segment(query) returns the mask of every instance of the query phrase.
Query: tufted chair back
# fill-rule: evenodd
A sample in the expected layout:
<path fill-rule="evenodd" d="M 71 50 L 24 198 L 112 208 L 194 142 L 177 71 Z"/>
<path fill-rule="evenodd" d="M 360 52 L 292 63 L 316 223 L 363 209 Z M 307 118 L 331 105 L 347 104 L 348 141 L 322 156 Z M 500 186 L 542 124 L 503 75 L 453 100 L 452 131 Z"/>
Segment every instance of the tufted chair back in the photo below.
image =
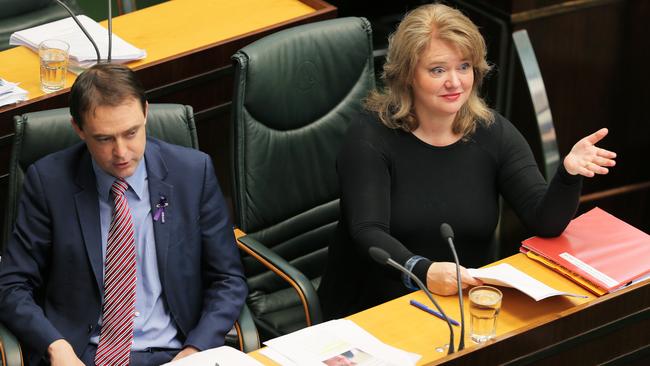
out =
<path fill-rule="evenodd" d="M 242 49 L 233 56 L 236 65 L 233 104 L 233 178 L 236 223 L 247 235 L 240 240 L 250 292 L 248 303 L 263 338 L 278 336 L 321 321 L 320 307 L 315 290 L 324 271 L 329 237 L 336 225 L 339 215 L 338 198 L 339 194 L 335 163 L 340 144 L 350 122 L 362 107 L 362 100 L 374 86 L 371 26 L 365 18 L 341 18 L 299 26 L 270 35 Z"/>

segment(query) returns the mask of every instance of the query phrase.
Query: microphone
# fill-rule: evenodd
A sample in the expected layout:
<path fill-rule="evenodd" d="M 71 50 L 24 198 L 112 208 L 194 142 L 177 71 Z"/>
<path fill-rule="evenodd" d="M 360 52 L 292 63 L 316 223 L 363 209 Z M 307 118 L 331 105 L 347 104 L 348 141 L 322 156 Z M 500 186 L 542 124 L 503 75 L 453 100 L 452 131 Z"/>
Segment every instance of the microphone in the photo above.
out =
<path fill-rule="evenodd" d="M 454 258 L 456 266 L 457 284 L 459 303 L 460 309 L 461 323 L 461 327 L 460 340 L 458 348 L 459 351 L 464 349 L 464 334 L 465 328 L 463 299 L 461 282 L 460 271 L 460 266 L 456 250 L 453 241 L 454 235 L 453 230 L 449 224 L 443 223 L 440 227 L 440 231 L 442 238 L 448 242 Z"/>
<path fill-rule="evenodd" d="M 454 333 L 449 319 L 423 283 L 411 272 L 398 263 L 394 261 L 386 251 L 377 247 L 370 247 L 369 252 L 370 256 L 377 262 L 383 265 L 389 265 L 395 268 L 401 272 L 407 275 L 417 284 L 419 288 L 423 290 L 430 300 L 441 314 L 448 325 L 449 329 L 449 345 L 448 354 L 454 353 Z"/>
<path fill-rule="evenodd" d="M 100 63 L 101 59 L 100 53 L 98 48 L 95 42 L 87 31 L 79 21 L 76 16 L 67 5 L 60 0 L 54 0 L 67 11 L 74 21 L 80 28 L 84 34 L 88 39 L 91 43 L 95 50 L 96 54 L 97 63 Z M 109 37 L 109 63 L 110 61 L 110 35 Z M 109 8 L 110 6 L 110 0 L 109 2 Z"/>
<path fill-rule="evenodd" d="M 112 47 L 112 0 L 108 0 L 108 50 L 107 63 L 111 63 Z"/>

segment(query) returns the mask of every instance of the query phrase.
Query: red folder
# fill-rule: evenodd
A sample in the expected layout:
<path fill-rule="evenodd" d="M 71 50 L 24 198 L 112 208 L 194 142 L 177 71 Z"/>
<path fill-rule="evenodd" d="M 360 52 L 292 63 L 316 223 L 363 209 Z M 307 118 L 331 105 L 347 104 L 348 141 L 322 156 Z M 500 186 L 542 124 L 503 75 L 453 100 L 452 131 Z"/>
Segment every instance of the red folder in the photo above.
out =
<path fill-rule="evenodd" d="M 553 238 L 533 237 L 523 241 L 521 252 L 531 251 L 586 279 L 607 292 L 611 292 L 624 286 L 632 281 L 650 273 L 650 235 L 630 225 L 599 208 L 595 208 L 571 221 L 565 230 L 560 236 Z"/>

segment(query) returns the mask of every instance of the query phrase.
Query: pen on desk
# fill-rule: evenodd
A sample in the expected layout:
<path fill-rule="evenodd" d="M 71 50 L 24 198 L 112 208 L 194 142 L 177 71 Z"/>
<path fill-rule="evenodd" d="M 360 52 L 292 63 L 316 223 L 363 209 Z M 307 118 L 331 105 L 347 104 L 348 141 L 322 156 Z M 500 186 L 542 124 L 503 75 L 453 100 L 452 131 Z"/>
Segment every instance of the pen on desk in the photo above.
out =
<path fill-rule="evenodd" d="M 410 299 L 410 303 L 411 305 L 416 307 L 439 318 L 443 320 L 445 320 L 445 318 L 442 314 L 415 300 Z M 453 319 L 448 317 L 450 323 L 456 326 L 460 325 L 457 321 Z"/>

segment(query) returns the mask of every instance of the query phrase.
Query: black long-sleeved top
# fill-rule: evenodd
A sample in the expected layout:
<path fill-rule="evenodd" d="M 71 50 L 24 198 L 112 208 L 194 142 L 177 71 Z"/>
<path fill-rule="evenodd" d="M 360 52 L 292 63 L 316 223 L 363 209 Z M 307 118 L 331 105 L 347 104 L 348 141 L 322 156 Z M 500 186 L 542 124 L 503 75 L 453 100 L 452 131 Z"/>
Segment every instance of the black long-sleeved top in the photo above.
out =
<path fill-rule="evenodd" d="M 455 243 L 461 265 L 473 268 L 486 264 L 499 213 L 498 202 L 500 194 L 509 203 L 532 234 L 542 236 L 558 236 L 576 212 L 582 179 L 567 173 L 562 164 L 549 185 L 540 173 L 528 144 L 515 127 L 503 117 L 495 113 L 495 122 L 488 127 L 481 124 L 471 136 L 445 147 L 431 146 L 410 133 L 385 127 L 373 114 L 363 114 L 349 129 L 336 163 L 341 191 L 341 217 L 336 238 L 331 241 L 327 272 L 319 291 L 326 317 L 341 317 L 407 293 L 398 272 L 375 264 L 368 255 L 368 249 L 373 246 L 383 248 L 399 263 L 403 264 L 415 254 L 427 257 L 415 266 L 414 273 L 426 284 L 426 272 L 432 261 L 454 261 L 448 246 L 440 237 L 440 224 L 448 222 L 455 231 Z"/>

